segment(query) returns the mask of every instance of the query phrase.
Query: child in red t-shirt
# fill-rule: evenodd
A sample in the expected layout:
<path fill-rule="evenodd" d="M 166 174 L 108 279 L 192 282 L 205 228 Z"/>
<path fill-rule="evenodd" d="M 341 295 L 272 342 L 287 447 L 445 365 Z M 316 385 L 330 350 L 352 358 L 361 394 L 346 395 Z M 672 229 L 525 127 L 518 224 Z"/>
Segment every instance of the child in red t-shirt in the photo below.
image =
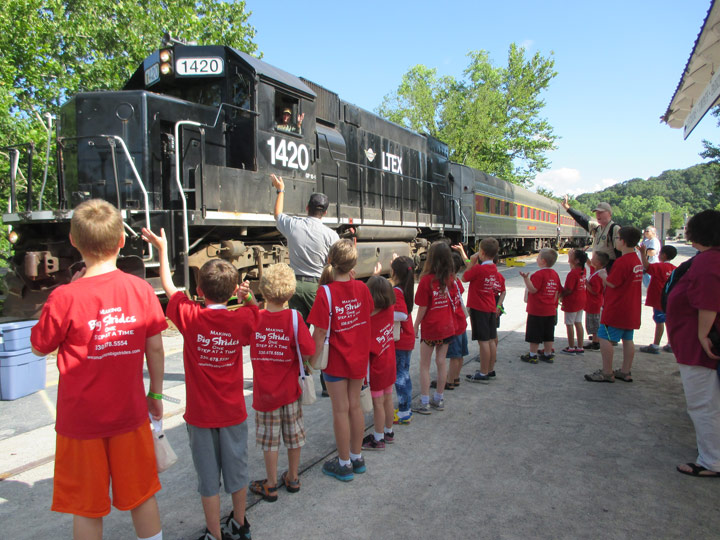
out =
<path fill-rule="evenodd" d="M 493 238 L 485 238 L 480 242 L 479 251 L 470 258 L 462 280 L 469 283 L 468 304 L 472 329 L 472 338 L 478 341 L 480 357 L 480 368 L 472 375 L 466 375 L 466 379 L 472 382 L 486 383 L 491 379 L 497 355 L 497 326 L 498 306 L 496 302 L 496 293 L 505 291 L 496 266 L 493 261 L 499 250 L 499 242 Z"/>
<path fill-rule="evenodd" d="M 568 260 L 571 270 L 567 276 L 564 287 L 560 295 L 562 302 L 562 310 L 565 314 L 565 323 L 567 332 L 568 346 L 560 351 L 564 354 L 575 355 L 584 353 L 583 345 L 583 330 L 582 319 L 586 296 L 585 264 L 587 260 L 587 255 L 583 250 L 575 249 L 568 252 Z M 575 334 L 577 334 L 577 348 L 575 344 Z"/>
<path fill-rule="evenodd" d="M 391 264 L 391 271 L 390 282 L 393 286 L 396 301 L 394 306 L 395 314 L 395 325 L 400 324 L 400 333 L 395 340 L 396 376 L 395 387 L 398 399 L 397 417 L 393 423 L 406 425 L 411 422 L 412 413 L 411 409 L 412 383 L 409 372 L 411 354 L 415 345 L 415 335 L 413 327 L 412 310 L 414 306 L 414 263 L 409 257 L 401 256 L 394 259 Z"/>
<path fill-rule="evenodd" d="M 447 374 L 446 357 L 448 346 L 456 332 L 450 292 L 454 279 L 454 271 L 450 246 L 442 241 L 437 241 L 430 246 L 421 277 L 415 296 L 415 303 L 419 307 L 414 326 L 416 335 L 421 336 L 420 357 L 420 377 L 421 397 L 412 407 L 412 411 L 426 415 L 431 414 L 430 407 L 440 411 L 444 410 L 444 394 L 438 390 L 444 390 Z M 432 399 L 429 394 L 430 388 L 430 364 L 434 350 L 437 369 L 437 388 Z"/>
<path fill-rule="evenodd" d="M 603 281 L 599 274 L 601 270 L 605 268 L 609 261 L 609 257 L 605 252 L 594 251 L 589 262 L 588 261 L 589 273 L 586 279 L 585 322 L 587 334 L 591 341 L 583 347 L 586 350 L 599 350 L 600 346 L 599 339 L 597 335 L 599 329 L 602 306 L 603 306 L 605 286 Z"/>
<path fill-rule="evenodd" d="M 228 262 L 220 259 L 209 260 L 199 269 L 197 294 L 205 299 L 205 307 L 191 300 L 173 284 L 168 260 L 167 242 L 163 228 L 159 237 L 148 229 L 142 228 L 143 239 L 159 250 L 161 284 L 169 299 L 166 314 L 184 337 L 183 358 L 186 387 L 186 410 L 185 415 L 191 452 L 197 475 L 200 494 L 206 522 L 204 540 L 221 539 L 225 533 L 243 539 L 250 539 L 250 526 L 245 515 L 248 478 L 247 455 L 247 415 L 243 391 L 243 373 L 242 346 L 250 344 L 252 335 L 257 325 L 258 309 L 247 282 L 238 285 L 238 270 Z M 228 518 L 221 523 L 220 513 L 219 478 L 222 473 L 225 491 L 232 496 L 233 510 Z M 235 295 L 243 300 L 244 307 L 233 311 L 227 310 L 227 302 Z"/>
<path fill-rule="evenodd" d="M 553 351 L 554 337 L 554 329 L 557 322 L 557 311 L 558 299 L 561 289 L 561 284 L 559 276 L 552 268 L 559 256 L 555 250 L 548 248 L 542 248 L 538 254 L 536 261 L 540 269 L 531 275 L 525 272 L 520 272 L 528 292 L 527 306 L 526 308 L 528 315 L 527 319 L 525 341 L 529 343 L 530 352 L 521 356 L 521 360 L 533 364 L 537 364 L 539 359 L 548 363 L 553 363 L 554 359 Z M 544 343 L 543 353 L 538 355 L 539 343 Z"/>
<path fill-rule="evenodd" d="M 374 432 L 364 437 L 362 446 L 363 450 L 384 450 L 386 443 L 390 444 L 394 442 L 393 421 L 394 413 L 392 389 L 396 379 L 395 348 L 393 336 L 395 295 L 391 283 L 385 278 L 375 274 L 367 281 L 367 286 L 372 295 L 374 306 L 371 316 L 371 339 L 369 369 L 369 382 L 373 405 Z"/>
<path fill-rule="evenodd" d="M 326 336 L 329 332 L 329 350 L 327 367 L 323 371 L 332 405 L 334 433 L 339 455 L 325 462 L 322 469 L 323 473 L 342 481 L 351 481 L 355 474 L 365 473 L 366 468 L 362 453 L 362 442 L 365 428 L 364 415 L 360 403 L 360 394 L 363 381 L 367 375 L 370 350 L 371 329 L 370 316 L 373 309 L 373 298 L 364 282 L 351 278 L 351 272 L 357 263 L 357 249 L 350 239 L 341 239 L 331 246 L 328 255 L 328 264 L 323 271 L 315 300 L 308 318 L 308 323 L 314 325 L 313 339 L 316 345 L 315 357 L 322 355 Z M 325 285 L 331 293 L 328 297 Z"/>
<path fill-rule="evenodd" d="M 604 302 L 599 333 L 602 361 L 602 369 L 585 375 L 585 379 L 590 382 L 614 382 L 616 378 L 628 382 L 632 382 L 631 369 L 634 356 L 634 344 L 633 339 L 634 329 L 640 328 L 641 320 L 641 299 L 643 267 L 635 250 L 638 243 L 642 237 L 642 231 L 630 226 L 621 228 L 615 241 L 615 248 L 623 254 L 615 261 L 609 274 L 603 270 L 599 274 L 606 286 Z M 613 371 L 613 349 L 612 342 L 622 341 L 623 345 L 623 359 L 622 368 Z"/>
<path fill-rule="evenodd" d="M 265 309 L 260 311 L 257 327 L 252 340 L 250 353 L 253 367 L 253 407 L 256 411 L 256 442 L 263 450 L 267 478 L 250 482 L 250 490 L 269 502 L 277 501 L 277 467 L 281 433 L 288 455 L 288 470 L 282 474 L 280 482 L 291 494 L 300 491 L 299 470 L 301 447 L 306 443 L 302 409 L 300 401 L 301 389 L 299 382 L 301 360 L 308 360 L 315 351 L 315 344 L 300 313 L 286 308 L 286 303 L 295 294 L 296 280 L 293 270 L 285 263 L 273 264 L 264 270 L 259 285 L 259 290 L 265 300 Z M 303 358 L 299 360 L 297 354 L 298 347 Z"/>
<path fill-rule="evenodd" d="M 666 245 L 661 248 L 658 257 L 660 262 L 650 264 L 646 254 L 646 247 L 642 244 L 638 247 L 645 272 L 651 277 L 649 287 L 648 285 L 645 305 L 653 308 L 653 320 L 655 324 L 654 342 L 648 346 L 639 348 L 641 352 L 655 354 L 660 354 L 660 343 L 664 334 L 665 324 L 665 313 L 662 309 L 661 300 L 662 291 L 669 277 L 676 268 L 673 264 L 669 262 L 675 258 L 677 254 L 677 249 L 673 246 Z"/>
<path fill-rule="evenodd" d="M 125 245 L 123 219 L 119 211 L 106 201 L 96 199 L 82 202 L 74 211 L 71 221 L 70 242 L 80 253 L 86 267 L 67 284 L 60 286 L 51 293 L 31 334 L 32 351 L 42 357 L 57 349 L 59 376 L 56 430 L 56 447 L 52 510 L 72 514 L 75 538 L 96 538 L 102 536 L 103 518 L 111 509 L 109 490 L 112 479 L 112 504 L 118 508 L 130 510 L 138 537 L 163 538 L 155 493 L 160 490 L 148 411 L 156 421 L 163 416 L 162 398 L 164 355 L 161 333 L 167 326 L 160 304 L 147 282 L 118 270 L 116 264 L 119 250 Z M 150 392 L 145 396 L 142 370 L 145 356 L 150 380 Z"/>

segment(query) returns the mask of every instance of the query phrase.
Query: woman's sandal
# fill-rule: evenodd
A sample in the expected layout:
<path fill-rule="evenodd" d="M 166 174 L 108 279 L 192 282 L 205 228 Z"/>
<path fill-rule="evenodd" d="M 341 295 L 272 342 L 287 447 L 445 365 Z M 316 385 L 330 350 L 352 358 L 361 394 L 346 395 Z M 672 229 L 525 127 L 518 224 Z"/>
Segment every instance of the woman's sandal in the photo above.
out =
<path fill-rule="evenodd" d="M 690 462 L 684 465 L 690 469 L 688 472 L 680 468 L 680 465 L 676 467 L 677 471 L 683 474 L 703 478 L 720 478 L 720 473 L 708 469 L 695 463 Z"/>
<path fill-rule="evenodd" d="M 287 491 L 291 493 L 295 493 L 300 491 L 301 484 L 299 479 L 294 481 L 288 479 L 288 475 L 289 471 L 284 471 L 281 476 L 281 481 L 285 486 Z"/>
<path fill-rule="evenodd" d="M 264 500 L 270 502 L 274 502 L 279 498 L 277 493 L 278 489 L 277 486 L 273 487 L 269 487 L 267 484 L 267 478 L 262 480 L 257 480 L 251 482 L 249 487 L 250 491 L 260 496 Z"/>

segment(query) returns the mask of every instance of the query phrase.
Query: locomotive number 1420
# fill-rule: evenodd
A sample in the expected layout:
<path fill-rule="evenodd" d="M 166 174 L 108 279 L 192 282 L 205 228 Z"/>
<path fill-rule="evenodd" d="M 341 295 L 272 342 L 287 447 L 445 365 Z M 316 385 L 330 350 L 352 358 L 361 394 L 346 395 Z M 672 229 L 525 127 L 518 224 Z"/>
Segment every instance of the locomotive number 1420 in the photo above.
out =
<path fill-rule="evenodd" d="M 289 141 L 282 138 L 278 140 L 273 136 L 266 142 L 270 147 L 270 161 L 272 165 L 280 164 L 284 167 L 292 169 L 298 169 L 306 171 L 309 165 L 309 151 L 306 145 L 302 143 L 298 144 L 293 141 Z"/>

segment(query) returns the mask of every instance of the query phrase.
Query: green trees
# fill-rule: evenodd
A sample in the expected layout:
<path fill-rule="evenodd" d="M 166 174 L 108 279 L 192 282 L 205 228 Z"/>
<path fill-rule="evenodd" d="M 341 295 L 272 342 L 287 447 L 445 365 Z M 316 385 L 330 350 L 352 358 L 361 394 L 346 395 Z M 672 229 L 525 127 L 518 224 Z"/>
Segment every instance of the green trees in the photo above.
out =
<path fill-rule="evenodd" d="M 149 52 L 159 47 L 164 32 L 169 31 L 178 39 L 196 41 L 201 44 L 225 44 L 251 53 L 256 51 L 256 46 L 252 41 L 255 31 L 247 22 L 249 15 L 243 2 L 179 0 L 7 0 L 0 12 L 0 147 L 34 140 L 41 150 L 44 146 L 45 131 L 38 117 L 46 112 L 53 114 L 68 97 L 80 91 L 119 88 Z M 0 203 L 4 211 L 7 207 L 7 189 L 5 179 L 9 170 L 7 152 L 0 150 L 0 176 L 3 180 Z M 38 159 L 34 171 L 42 171 L 42 159 Z"/>
<path fill-rule="evenodd" d="M 416 131 L 424 132 L 446 142 L 450 149 L 450 159 L 479 169 L 514 183 L 529 185 L 536 174 L 549 166 L 545 153 L 554 148 L 556 137 L 550 124 L 540 116 L 545 103 L 539 96 L 556 74 L 553 59 L 543 57 L 538 53 L 527 59 L 525 49 L 513 44 L 509 47 L 507 67 L 493 67 L 486 51 L 473 51 L 468 54 L 470 62 L 461 81 L 450 77 L 438 77 L 436 69 L 420 65 L 413 66 L 403 77 L 397 91 L 385 97 L 377 112 L 390 120 Z"/>
<path fill-rule="evenodd" d="M 631 225 L 641 228 L 652 224 L 653 212 L 671 212 L 671 228 L 675 229 L 683 226 L 685 217 L 720 204 L 720 193 L 713 191 L 717 179 L 716 164 L 700 164 L 683 170 L 668 170 L 657 176 L 645 180 L 637 178 L 610 187 L 598 192 L 578 196 L 571 206 L 591 215 L 591 211 L 598 202 L 607 202 L 613 206 L 613 219 L 622 225 Z"/>

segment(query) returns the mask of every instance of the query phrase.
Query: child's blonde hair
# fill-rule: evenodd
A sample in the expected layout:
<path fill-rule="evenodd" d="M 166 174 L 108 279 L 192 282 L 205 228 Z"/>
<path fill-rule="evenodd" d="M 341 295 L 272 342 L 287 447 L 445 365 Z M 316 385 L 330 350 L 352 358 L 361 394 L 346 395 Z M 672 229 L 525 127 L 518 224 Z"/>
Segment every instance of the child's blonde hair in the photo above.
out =
<path fill-rule="evenodd" d="M 92 199 L 82 203 L 75 208 L 72 215 L 70 232 L 73 243 L 83 256 L 87 255 L 97 258 L 107 258 L 117 253 L 119 245 L 124 233 L 122 217 L 118 209 L 111 204 L 101 199 Z"/>
<path fill-rule="evenodd" d="M 340 239 L 331 246 L 328 255 L 328 263 L 324 268 L 321 277 L 319 281 L 319 285 L 324 285 L 333 282 L 335 277 L 335 271 L 343 274 L 347 274 L 356 266 L 358 257 L 357 249 L 352 240 L 348 239 Z"/>
<path fill-rule="evenodd" d="M 296 288 L 296 279 L 293 271 L 286 263 L 278 263 L 270 266 L 264 270 L 259 283 L 259 290 L 265 299 L 278 304 L 283 304 L 289 300 L 295 292 Z"/>
<path fill-rule="evenodd" d="M 539 253 L 539 257 L 546 262 L 548 268 L 551 268 L 556 262 L 558 257 L 558 253 L 554 249 L 548 248 L 542 248 Z"/>
<path fill-rule="evenodd" d="M 369 278 L 367 282 L 367 285 L 372 295 L 375 309 L 383 310 L 395 304 L 396 300 L 392 286 L 388 280 L 381 276 L 374 275 Z"/>
<path fill-rule="evenodd" d="M 198 275 L 198 285 L 204 297 L 209 300 L 216 303 L 225 303 L 231 298 L 237 288 L 239 275 L 237 270 L 233 265 L 226 261 L 221 259 L 211 259 L 204 264 L 200 269 Z"/>

